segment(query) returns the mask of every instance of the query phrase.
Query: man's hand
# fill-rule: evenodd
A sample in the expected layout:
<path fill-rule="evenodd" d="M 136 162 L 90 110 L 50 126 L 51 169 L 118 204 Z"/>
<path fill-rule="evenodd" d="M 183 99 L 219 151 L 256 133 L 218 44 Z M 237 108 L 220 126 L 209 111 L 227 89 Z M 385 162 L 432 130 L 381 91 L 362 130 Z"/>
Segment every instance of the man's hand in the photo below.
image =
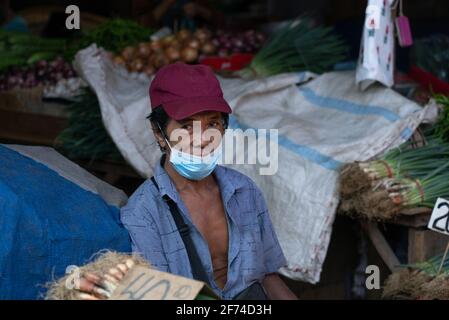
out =
<path fill-rule="evenodd" d="M 134 265 L 134 260 L 129 259 L 123 264 L 118 264 L 114 267 L 110 269 L 106 274 L 100 275 L 88 272 L 84 273 L 79 282 L 78 295 L 80 299 L 85 300 L 104 300 L 110 298 L 115 289 L 117 288 L 120 282 L 127 273 Z"/>

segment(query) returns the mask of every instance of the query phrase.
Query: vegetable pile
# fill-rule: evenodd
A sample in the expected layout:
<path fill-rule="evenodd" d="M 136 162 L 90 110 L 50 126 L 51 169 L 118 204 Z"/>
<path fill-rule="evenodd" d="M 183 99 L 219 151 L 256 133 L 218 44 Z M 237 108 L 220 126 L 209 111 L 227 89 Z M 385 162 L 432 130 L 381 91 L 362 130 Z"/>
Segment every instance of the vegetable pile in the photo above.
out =
<path fill-rule="evenodd" d="M 338 62 L 342 61 L 346 57 L 347 48 L 341 39 L 336 35 L 330 27 L 313 26 L 311 19 L 307 17 L 299 18 L 286 27 L 277 32 L 256 55 L 249 66 L 238 73 L 243 77 L 268 76 L 286 72 L 310 71 L 312 72 L 321 73 L 330 69 Z"/>
<path fill-rule="evenodd" d="M 15 66 L 8 68 L 5 72 L 0 74 L 0 92 L 16 89 L 23 89 L 32 88 L 41 85 L 48 87 L 55 85 L 61 80 L 68 79 L 76 77 L 76 73 L 71 64 L 64 61 L 60 56 L 51 61 L 41 60 L 29 66 Z"/>
<path fill-rule="evenodd" d="M 123 159 L 119 151 L 107 132 L 102 121 L 101 112 L 98 100 L 95 93 L 89 89 L 85 89 L 77 96 L 73 102 L 68 105 L 67 109 L 69 113 L 68 126 L 57 138 L 55 142 L 56 146 L 63 153 L 70 158 L 87 159 L 91 160 L 98 159 L 104 159 L 122 161 Z M 111 19 L 84 35 L 78 40 L 71 44 L 65 55 L 66 59 L 71 60 L 78 51 L 94 43 L 108 51 L 114 53 L 118 53 L 126 47 L 136 45 L 140 42 L 148 40 L 153 31 L 138 24 L 132 21 L 120 19 Z"/>
<path fill-rule="evenodd" d="M 0 30 L 0 72 L 5 70 L 10 67 L 24 66 L 33 64 L 39 61 L 46 60 L 51 60 L 63 54 L 66 49 L 66 40 L 60 39 L 46 39 L 23 33 Z"/>
<path fill-rule="evenodd" d="M 392 273 L 386 280 L 382 297 L 386 299 L 416 299 L 425 300 L 430 299 L 449 300 L 449 255 L 444 259 L 440 273 L 438 273 L 444 255 L 438 255 L 426 261 L 410 265 L 402 265 L 401 268 Z"/>
<path fill-rule="evenodd" d="M 48 39 L 34 36 L 29 34 L 4 31 L 0 31 L 0 92 L 4 92 L 16 89 L 29 89 L 41 86 L 44 88 L 44 97 L 65 98 L 70 98 L 78 92 L 81 87 L 86 85 L 77 75 L 71 64 L 65 61 L 63 57 L 70 46 L 67 40 L 59 39 Z"/>
<path fill-rule="evenodd" d="M 197 63 L 202 57 L 214 55 L 225 56 L 235 53 L 248 53 L 257 51 L 263 43 L 265 38 L 262 34 L 251 30 L 244 32 L 235 34 L 218 31 L 214 34 L 210 31 L 206 29 L 198 29 L 194 32 L 187 30 L 180 30 L 175 34 L 167 36 L 157 40 L 141 42 L 136 46 L 128 46 L 122 50 L 120 54 L 115 55 L 113 59 L 116 64 L 124 66 L 130 72 L 144 73 L 149 76 L 153 75 L 160 68 L 168 64 L 180 61 L 187 63 Z"/>
<path fill-rule="evenodd" d="M 65 58 L 69 61 L 72 61 L 76 53 L 80 50 L 94 43 L 108 51 L 115 53 L 117 53 L 127 46 L 132 46 L 136 45 L 140 42 L 149 40 L 153 30 L 142 26 L 135 22 L 130 20 L 116 18 L 109 20 L 102 24 L 97 28 L 85 34 L 80 38 L 71 43 L 65 54 Z"/>
<path fill-rule="evenodd" d="M 341 200 L 339 211 L 345 214 L 379 220 L 390 219 L 406 208 L 415 207 L 427 207 L 432 208 L 437 198 L 449 196 L 449 143 L 434 135 L 427 135 L 427 145 L 417 148 L 412 148 L 412 141 L 407 142 L 398 148 L 391 150 L 377 160 L 346 165 L 341 172 L 340 190 Z"/>
<path fill-rule="evenodd" d="M 237 53 L 255 53 L 260 50 L 260 49 L 265 42 L 265 36 L 263 33 L 252 30 L 248 30 L 243 32 L 235 33 L 230 32 L 226 32 L 222 30 L 218 30 L 212 37 L 212 43 L 217 49 L 217 55 L 221 57 L 225 57 Z"/>
<path fill-rule="evenodd" d="M 198 29 L 193 33 L 187 30 L 181 30 L 175 34 L 164 37 L 160 39 L 147 42 L 142 42 L 135 46 L 126 46 L 119 55 L 115 55 L 113 59 L 116 64 L 125 66 L 129 72 L 143 72 L 149 76 L 153 75 L 158 69 L 168 64 L 180 61 L 187 63 L 193 63 L 197 62 L 201 54 L 208 55 L 216 52 L 216 46 L 210 41 L 211 33 L 205 29 Z"/>

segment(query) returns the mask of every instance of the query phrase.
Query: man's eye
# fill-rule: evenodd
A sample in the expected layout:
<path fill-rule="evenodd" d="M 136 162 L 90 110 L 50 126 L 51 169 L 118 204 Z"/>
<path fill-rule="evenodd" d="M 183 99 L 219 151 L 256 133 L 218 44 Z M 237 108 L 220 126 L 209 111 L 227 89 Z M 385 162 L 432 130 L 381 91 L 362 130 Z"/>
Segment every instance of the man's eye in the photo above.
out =
<path fill-rule="evenodd" d="M 217 122 L 213 122 L 209 124 L 211 127 L 216 127 L 220 126 L 220 122 L 216 121 Z"/>
<path fill-rule="evenodd" d="M 182 128 L 188 130 L 192 130 L 193 126 L 189 124 L 186 124 L 182 126 Z"/>

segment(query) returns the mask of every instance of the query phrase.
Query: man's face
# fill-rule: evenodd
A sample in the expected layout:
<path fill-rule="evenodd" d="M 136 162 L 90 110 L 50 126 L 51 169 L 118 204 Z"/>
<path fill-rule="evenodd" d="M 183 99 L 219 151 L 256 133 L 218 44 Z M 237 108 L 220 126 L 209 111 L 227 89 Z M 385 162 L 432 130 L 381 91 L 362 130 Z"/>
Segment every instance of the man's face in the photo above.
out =
<path fill-rule="evenodd" d="M 171 144 L 171 146 L 184 152 L 200 156 L 205 156 L 215 149 L 220 143 L 225 130 L 222 114 L 219 112 L 213 112 L 208 111 L 199 113 L 178 121 L 171 119 L 167 125 L 166 132 Z"/>

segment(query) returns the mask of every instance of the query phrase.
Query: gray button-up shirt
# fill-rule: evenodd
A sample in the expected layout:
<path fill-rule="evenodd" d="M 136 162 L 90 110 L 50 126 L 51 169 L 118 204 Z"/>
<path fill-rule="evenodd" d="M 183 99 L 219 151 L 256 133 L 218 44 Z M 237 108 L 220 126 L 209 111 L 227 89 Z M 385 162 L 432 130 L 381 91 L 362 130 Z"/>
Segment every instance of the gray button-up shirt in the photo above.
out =
<path fill-rule="evenodd" d="M 263 280 L 265 275 L 276 272 L 281 267 L 286 265 L 286 261 L 273 228 L 264 198 L 260 190 L 250 178 L 234 170 L 221 166 L 217 166 L 213 173 L 217 180 L 219 185 L 228 223 L 229 236 L 228 257 L 228 271 L 227 282 L 222 290 L 218 288 L 214 280 L 212 262 L 207 243 L 193 223 L 188 211 L 169 176 L 159 163 L 155 170 L 155 179 L 160 189 L 158 190 L 149 178 L 137 189 L 121 212 L 121 220 L 129 232 L 132 240 L 133 251 L 140 254 L 159 270 L 187 277 L 192 278 L 192 273 L 187 252 L 167 204 L 163 199 L 163 195 L 168 195 L 177 205 L 185 221 L 191 230 L 190 234 L 205 270 L 209 278 L 209 282 L 213 290 L 224 299 L 230 299 L 255 282 Z"/>

